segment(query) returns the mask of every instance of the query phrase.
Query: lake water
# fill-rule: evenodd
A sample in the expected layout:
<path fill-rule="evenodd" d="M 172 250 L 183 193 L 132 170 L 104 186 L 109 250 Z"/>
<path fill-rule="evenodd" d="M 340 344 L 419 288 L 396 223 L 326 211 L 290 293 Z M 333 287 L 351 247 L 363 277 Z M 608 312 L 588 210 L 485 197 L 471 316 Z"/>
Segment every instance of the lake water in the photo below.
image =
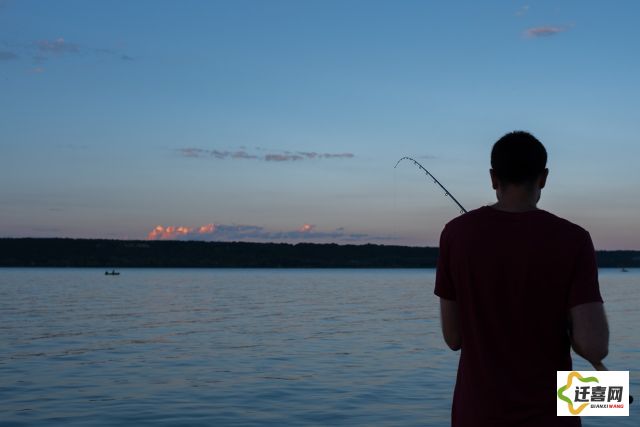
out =
<path fill-rule="evenodd" d="M 124 269 L 121 276 L 106 276 L 98 269 L 0 269 L 0 425 L 125 425 L 290 426 L 304 425 L 449 426 L 450 405 L 458 354 L 446 349 L 440 334 L 437 299 L 433 294 L 434 269 L 417 270 L 141 269 Z M 610 355 L 605 362 L 610 369 L 631 370 L 631 393 L 640 397 L 639 323 L 640 271 L 600 270 L 600 279 L 612 333 Z M 631 406 L 631 417 L 583 418 L 583 426 L 636 426 L 639 413 L 639 401 Z M 575 369 L 588 369 L 584 362 L 576 361 Z"/>

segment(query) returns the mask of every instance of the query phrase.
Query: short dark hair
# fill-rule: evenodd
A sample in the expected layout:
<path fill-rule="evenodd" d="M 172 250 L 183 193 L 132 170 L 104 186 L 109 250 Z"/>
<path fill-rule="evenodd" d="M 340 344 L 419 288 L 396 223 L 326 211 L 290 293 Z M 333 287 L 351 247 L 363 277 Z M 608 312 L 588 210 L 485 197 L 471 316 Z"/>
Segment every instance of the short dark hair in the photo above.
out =
<path fill-rule="evenodd" d="M 502 136 L 493 146 L 491 153 L 491 166 L 500 182 L 504 184 L 524 184 L 532 182 L 543 172 L 546 166 L 547 158 L 547 153 L 545 148 L 542 143 L 531 134 L 524 131 L 513 131 Z"/>

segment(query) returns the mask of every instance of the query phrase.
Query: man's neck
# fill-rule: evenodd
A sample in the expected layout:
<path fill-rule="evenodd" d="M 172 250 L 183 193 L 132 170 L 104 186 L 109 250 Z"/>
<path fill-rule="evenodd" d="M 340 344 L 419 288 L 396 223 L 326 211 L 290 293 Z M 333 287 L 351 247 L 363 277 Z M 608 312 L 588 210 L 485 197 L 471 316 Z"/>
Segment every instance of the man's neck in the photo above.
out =
<path fill-rule="evenodd" d="M 501 200 L 490 206 L 493 208 L 501 211 L 510 212 L 525 212 L 530 211 L 539 210 L 535 203 L 528 202 L 524 201 L 520 201 L 516 202 L 515 201 L 507 202 Z"/>
<path fill-rule="evenodd" d="M 497 191 L 497 196 L 498 201 L 491 207 L 499 210 L 509 212 L 523 212 L 535 210 L 538 210 L 537 206 L 537 202 L 539 199 L 539 194 L 528 190 L 522 187 L 512 187 L 514 186 Z"/>

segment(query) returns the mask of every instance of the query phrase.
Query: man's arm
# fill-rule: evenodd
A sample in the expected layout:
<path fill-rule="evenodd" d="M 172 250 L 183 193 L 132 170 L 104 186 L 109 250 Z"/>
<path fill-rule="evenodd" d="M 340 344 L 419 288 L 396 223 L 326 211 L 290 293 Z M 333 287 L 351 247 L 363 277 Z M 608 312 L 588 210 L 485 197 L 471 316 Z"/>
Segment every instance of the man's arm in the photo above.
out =
<path fill-rule="evenodd" d="M 459 312 L 458 305 L 456 301 L 440 298 L 441 318 L 441 323 L 443 336 L 446 343 L 454 352 L 461 348 L 461 336 L 459 326 Z"/>
<path fill-rule="evenodd" d="M 588 361 L 599 371 L 602 366 L 602 361 L 608 354 L 609 331 L 603 304 L 600 302 L 592 302 L 574 306 L 570 310 L 570 335 L 572 347 L 576 353 Z"/>

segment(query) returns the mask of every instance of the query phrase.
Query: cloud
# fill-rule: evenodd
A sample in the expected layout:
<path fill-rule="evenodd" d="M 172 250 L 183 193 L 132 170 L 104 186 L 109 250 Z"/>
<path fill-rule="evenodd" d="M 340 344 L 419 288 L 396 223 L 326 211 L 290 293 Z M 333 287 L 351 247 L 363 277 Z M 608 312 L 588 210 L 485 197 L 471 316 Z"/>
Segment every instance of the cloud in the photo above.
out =
<path fill-rule="evenodd" d="M 556 35 L 569 29 L 567 27 L 547 26 L 542 26 L 540 27 L 533 27 L 525 30 L 524 35 L 529 38 L 548 37 Z"/>
<path fill-rule="evenodd" d="M 177 239 L 182 236 L 186 236 L 193 233 L 194 229 L 189 227 L 180 226 L 176 227 L 174 226 L 164 227 L 158 224 L 148 235 L 148 240 L 158 240 L 169 239 L 173 240 Z"/>
<path fill-rule="evenodd" d="M 295 161 L 304 159 L 304 157 L 300 155 L 294 154 L 267 154 L 263 157 L 265 161 L 275 161 L 279 162 L 286 161 Z"/>
<path fill-rule="evenodd" d="M 19 57 L 18 55 L 12 52 L 8 51 L 0 51 L 0 61 L 18 59 Z"/>
<path fill-rule="evenodd" d="M 307 152 L 297 152 L 297 154 L 305 157 L 310 159 L 321 158 L 350 158 L 354 157 L 354 154 L 350 153 L 327 153 Z"/>
<path fill-rule="evenodd" d="M 316 227 L 315 225 L 309 224 L 305 224 L 298 230 L 301 232 L 312 232 Z"/>
<path fill-rule="evenodd" d="M 42 63 L 48 60 L 59 60 L 65 57 L 72 56 L 107 55 L 119 60 L 130 62 L 135 60 L 135 58 L 117 49 L 92 47 L 69 41 L 62 37 L 52 39 L 45 39 L 23 43 L 0 43 L 0 45 L 10 50 L 0 49 L 0 61 L 19 59 L 23 57 L 32 59 L 34 65 Z"/>
<path fill-rule="evenodd" d="M 51 53 L 60 55 L 66 53 L 80 53 L 80 48 L 78 44 L 66 42 L 61 36 L 55 40 L 51 41 L 47 40 L 41 40 L 35 43 L 39 51 L 45 53 Z"/>
<path fill-rule="evenodd" d="M 528 5 L 523 5 L 516 11 L 515 15 L 518 16 L 523 16 L 527 14 L 529 10 L 530 6 Z"/>
<path fill-rule="evenodd" d="M 386 241 L 396 239 L 389 236 L 376 236 L 363 233 L 349 233 L 342 227 L 327 231 L 318 231 L 315 224 L 304 224 L 296 230 L 276 231 L 269 231 L 263 227 L 254 225 L 218 224 L 211 223 L 199 227 L 179 226 L 167 226 L 157 225 L 147 236 L 147 240 L 188 240 L 211 241 L 251 241 L 274 242 L 297 242 L 301 241 L 330 242 L 342 241 L 347 242 L 357 242 Z"/>
<path fill-rule="evenodd" d="M 219 159 L 256 159 L 259 157 L 248 153 L 244 150 L 228 151 L 215 150 L 211 150 L 196 148 L 188 147 L 190 148 L 182 148 L 177 150 L 183 157 L 198 158 L 204 158 L 211 157 Z"/>
<path fill-rule="evenodd" d="M 319 157 L 326 158 L 353 158 L 355 154 L 351 153 L 334 153 L 336 154 L 328 153 L 323 153 L 325 154 L 320 154 Z"/>
<path fill-rule="evenodd" d="M 133 61 L 136 59 L 135 58 L 129 55 L 120 52 L 114 49 L 108 48 L 94 48 L 93 50 L 95 53 L 115 56 L 116 57 L 124 61 Z"/>
<path fill-rule="evenodd" d="M 188 157 L 192 158 L 203 157 L 204 150 L 196 148 L 192 148 L 188 147 L 190 148 L 184 148 L 178 149 L 178 152 L 184 157 Z"/>
<path fill-rule="evenodd" d="M 234 152 L 229 155 L 233 159 L 256 159 L 257 157 L 256 155 L 252 155 L 243 150 L 239 150 Z"/>
<path fill-rule="evenodd" d="M 264 154 L 253 154 L 246 151 L 245 146 L 241 149 L 229 151 L 230 150 L 205 149 L 193 147 L 176 149 L 180 155 L 184 157 L 195 158 L 235 159 L 252 159 L 261 160 L 269 162 L 277 162 L 298 161 L 308 159 L 326 159 L 349 158 L 355 157 L 354 153 L 328 153 L 308 152 L 304 151 L 294 152 L 287 151 L 281 152 L 267 152 Z M 256 151 L 264 152 L 269 150 L 255 146 Z"/>

